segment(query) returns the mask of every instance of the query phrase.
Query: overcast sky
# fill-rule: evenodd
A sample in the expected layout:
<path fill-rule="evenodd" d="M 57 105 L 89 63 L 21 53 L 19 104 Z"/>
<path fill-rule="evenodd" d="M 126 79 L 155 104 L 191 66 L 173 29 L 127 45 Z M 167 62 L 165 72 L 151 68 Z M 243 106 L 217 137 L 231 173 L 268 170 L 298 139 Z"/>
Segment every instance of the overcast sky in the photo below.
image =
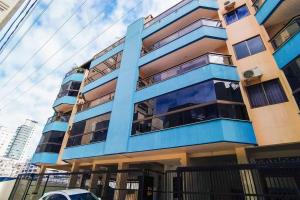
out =
<path fill-rule="evenodd" d="M 141 17 L 145 17 L 151 14 L 155 16 L 172 6 L 181 0 L 144 0 L 138 5 L 139 0 L 54 0 L 42 17 L 36 22 L 36 17 L 48 4 L 51 0 L 41 0 L 35 10 L 15 36 L 8 47 L 0 55 L 0 63 L 14 44 L 31 23 L 35 21 L 35 25 L 18 46 L 0 66 L 0 124 L 8 127 L 11 131 L 15 131 L 16 127 L 25 121 L 26 118 L 35 120 L 44 125 L 48 117 L 52 116 L 53 112 L 52 106 L 60 87 L 61 82 L 65 73 L 75 64 L 79 65 L 90 59 L 93 55 L 111 44 L 125 35 L 127 25 Z M 75 10 L 77 10 L 76 14 L 37 55 L 30 59 L 33 55 L 51 36 Z M 97 17 L 95 21 L 82 32 L 74 38 L 73 37 L 95 17 Z M 98 36 L 100 37 L 84 49 L 81 48 Z M 65 63 L 63 62 L 75 54 L 71 60 Z M 127 12 L 136 6 L 134 11 L 127 14 Z M 127 16 L 121 20 L 116 21 L 125 15 Z M 81 8 L 82 2 L 85 2 Z M 58 50 L 64 47 L 61 51 Z M 60 52 L 53 56 L 58 51 Z"/>

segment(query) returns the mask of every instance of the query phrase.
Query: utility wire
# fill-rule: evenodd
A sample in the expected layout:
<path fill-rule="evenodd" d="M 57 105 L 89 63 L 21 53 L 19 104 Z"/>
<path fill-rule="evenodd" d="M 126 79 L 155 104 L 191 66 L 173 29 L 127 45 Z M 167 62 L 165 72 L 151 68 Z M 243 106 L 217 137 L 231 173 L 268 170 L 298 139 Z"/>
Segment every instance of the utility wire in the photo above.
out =
<path fill-rule="evenodd" d="M 16 99 L 17 100 L 32 89 L 45 79 L 51 74 L 57 71 L 61 66 L 65 64 L 76 56 L 76 55 L 81 53 L 86 48 L 91 44 L 92 44 L 98 39 L 106 32 L 111 29 L 114 25 L 123 20 L 123 18 L 127 17 L 127 15 L 136 9 L 143 1 L 144 0 L 142 0 L 138 2 L 133 8 L 129 9 L 125 15 L 123 15 L 111 25 L 105 29 L 98 35 L 88 42 L 81 48 L 76 52 L 69 57 L 61 63 L 58 66 L 48 73 L 37 82 L 31 86 L 31 87 L 24 91 L 19 95 L 15 98 L 14 97 L 14 102 L 9 102 L 2 107 L 0 108 L 0 112 L 4 110 L 3 109 L 7 108 L 7 106 L 11 103 L 15 103 Z"/>
<path fill-rule="evenodd" d="M 36 18 L 34 21 L 26 30 L 21 36 L 18 40 L 9 51 L 2 60 L 1 59 L 0 65 L 0 67 L 3 63 L 9 56 L 17 46 L 22 40 L 27 33 L 29 32 L 36 22 L 44 13 L 49 7 L 52 3 L 55 0 L 51 0 L 49 3 Z M 6 41 L 3 46 L 2 46 L 0 50 L 0 54 L 1 54 L 6 46 L 6 43 L 9 42 L 10 36 L 8 40 L 6 40 Z M 31 10 L 27 17 L 33 12 L 35 8 L 38 4 L 38 1 Z M 20 24 L 22 26 L 23 24 L 24 23 Z M 39 1 L 41 0 L 37 0 Z"/>
<path fill-rule="evenodd" d="M 37 49 L 34 53 L 25 63 L 17 72 L 13 74 L 11 78 L 6 81 L 1 87 L 5 87 L 11 81 L 23 70 L 38 53 L 52 40 L 55 36 L 73 17 L 81 8 L 87 1 L 88 0 L 83 0 L 80 5 L 80 6 L 76 8 L 72 14 L 68 17 L 66 21 L 64 21 L 54 33 L 41 45 L 39 49 Z"/>
<path fill-rule="evenodd" d="M 28 0 L 28 1 L 21 11 L 18 15 L 10 25 L 0 40 L 1 43 L 2 41 L 5 37 L 16 22 L 18 19 L 23 13 L 27 8 L 31 1 L 32 0 Z"/>

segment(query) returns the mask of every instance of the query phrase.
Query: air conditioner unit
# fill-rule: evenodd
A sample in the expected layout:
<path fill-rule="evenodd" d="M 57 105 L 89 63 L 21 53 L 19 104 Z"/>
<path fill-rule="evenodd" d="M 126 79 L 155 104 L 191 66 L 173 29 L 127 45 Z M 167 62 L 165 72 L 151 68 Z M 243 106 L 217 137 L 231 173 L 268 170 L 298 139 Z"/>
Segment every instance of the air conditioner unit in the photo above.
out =
<path fill-rule="evenodd" d="M 243 77 L 247 80 L 255 79 L 256 78 L 260 78 L 263 74 L 261 70 L 257 67 L 252 69 L 251 69 L 243 72 Z"/>
<path fill-rule="evenodd" d="M 234 0 L 228 0 L 224 2 L 224 6 L 226 10 L 230 10 L 234 8 L 235 2 Z"/>

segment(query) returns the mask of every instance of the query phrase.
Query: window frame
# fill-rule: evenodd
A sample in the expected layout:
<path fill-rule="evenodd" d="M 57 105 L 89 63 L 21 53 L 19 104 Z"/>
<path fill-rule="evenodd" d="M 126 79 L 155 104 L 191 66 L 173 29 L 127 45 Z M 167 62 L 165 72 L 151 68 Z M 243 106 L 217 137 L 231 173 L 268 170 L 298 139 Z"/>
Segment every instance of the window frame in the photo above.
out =
<path fill-rule="evenodd" d="M 230 25 L 244 18 L 249 16 L 250 14 L 250 12 L 248 6 L 245 4 L 244 4 L 240 6 L 231 11 L 228 12 L 223 15 L 224 20 L 226 24 L 226 25 Z M 239 18 L 236 11 L 241 8 L 243 7 L 246 7 L 248 12 L 248 14 L 242 18 Z M 235 18 L 236 20 L 230 23 L 228 23 L 226 16 L 230 13 L 235 13 L 233 14 L 237 17 Z"/>
<path fill-rule="evenodd" d="M 247 39 L 234 44 L 232 46 L 235 54 L 236 60 L 240 60 L 251 56 L 255 55 L 264 51 L 266 51 L 266 47 L 262 39 L 260 34 L 259 34 L 257 35 L 256 35 Z M 262 47 L 263 45 L 263 50 L 256 53 L 252 54 L 248 44 L 248 41 L 253 39 L 256 38 L 259 37 L 261 41 Z M 241 58 L 238 57 L 237 52 L 235 46 L 239 44 L 242 44 L 240 43 L 245 43 L 248 51 L 249 53 L 249 55 Z"/>
<path fill-rule="evenodd" d="M 283 87 L 279 78 L 274 78 L 276 79 L 272 79 L 258 83 L 246 86 L 245 88 L 249 103 L 251 109 L 260 108 L 268 106 L 270 106 L 274 105 L 288 102 L 289 100 Z M 277 81 L 278 84 L 281 89 L 282 92 L 285 97 L 285 101 L 278 103 L 270 103 L 270 101 L 268 97 L 267 93 L 264 87 L 264 83 L 270 82 L 271 81 Z M 247 88 L 251 86 L 257 86 L 261 87 L 261 88 L 263 92 L 263 96 L 264 96 L 267 103 L 266 105 L 258 106 L 253 106 L 252 102 L 251 101 L 250 95 L 248 90 L 249 89 Z"/>

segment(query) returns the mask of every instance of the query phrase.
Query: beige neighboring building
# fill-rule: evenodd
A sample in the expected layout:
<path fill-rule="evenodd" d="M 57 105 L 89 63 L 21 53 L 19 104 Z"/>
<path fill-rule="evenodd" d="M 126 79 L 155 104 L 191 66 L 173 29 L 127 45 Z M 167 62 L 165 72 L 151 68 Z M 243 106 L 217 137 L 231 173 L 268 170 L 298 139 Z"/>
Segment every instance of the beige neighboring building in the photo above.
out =
<path fill-rule="evenodd" d="M 3 28 L 12 17 L 15 13 L 18 10 L 25 0 L 0 0 L 0 31 Z"/>

